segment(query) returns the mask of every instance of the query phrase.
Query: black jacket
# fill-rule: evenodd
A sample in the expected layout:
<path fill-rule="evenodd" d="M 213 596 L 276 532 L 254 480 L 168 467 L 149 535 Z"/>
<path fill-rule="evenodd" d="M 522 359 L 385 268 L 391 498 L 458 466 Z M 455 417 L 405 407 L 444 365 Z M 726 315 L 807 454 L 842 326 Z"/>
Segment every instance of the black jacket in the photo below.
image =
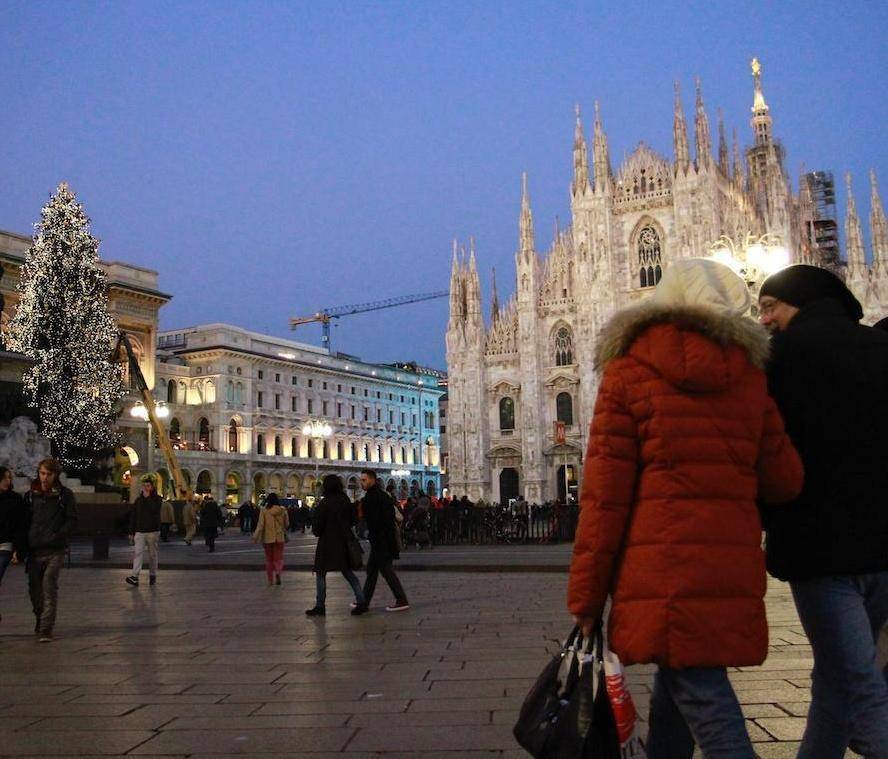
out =
<path fill-rule="evenodd" d="M 347 544 L 352 528 L 355 523 L 355 514 L 353 505 L 345 494 L 323 497 L 311 512 L 313 534 L 319 538 L 314 558 L 314 570 L 321 572 L 332 572 L 350 569 Z"/>
<path fill-rule="evenodd" d="M 395 537 L 395 516 L 393 499 L 377 484 L 366 491 L 363 501 L 363 514 L 368 528 L 371 551 L 378 562 L 384 563 L 399 558 L 399 554 Z"/>
<path fill-rule="evenodd" d="M 805 483 L 801 496 L 789 504 L 764 510 L 768 570 L 779 579 L 808 579 L 827 575 L 871 573 L 888 569 L 888 354 L 888 334 L 850 321 L 836 301 L 822 299 L 802 308 L 785 330 L 774 336 L 768 386 L 785 420 L 786 428 L 804 463 Z"/>
<path fill-rule="evenodd" d="M 130 523 L 129 530 L 130 534 L 156 532 L 160 530 L 161 513 L 163 502 L 161 497 L 156 493 L 146 497 L 140 494 L 133 504 L 130 515 Z"/>
<path fill-rule="evenodd" d="M 14 551 L 24 553 L 27 539 L 25 508 L 23 498 L 11 489 L 0 493 L 0 543 L 12 543 Z"/>
<path fill-rule="evenodd" d="M 39 482 L 35 482 L 24 498 L 27 533 L 27 551 L 48 550 L 57 551 L 67 549 L 68 540 L 77 522 L 76 502 L 72 490 L 57 484 L 51 492 L 45 493 L 40 489 Z"/>
<path fill-rule="evenodd" d="M 212 500 L 206 500 L 202 505 L 200 511 L 200 523 L 203 534 L 210 533 L 214 534 L 223 523 L 223 515 L 219 504 Z"/>

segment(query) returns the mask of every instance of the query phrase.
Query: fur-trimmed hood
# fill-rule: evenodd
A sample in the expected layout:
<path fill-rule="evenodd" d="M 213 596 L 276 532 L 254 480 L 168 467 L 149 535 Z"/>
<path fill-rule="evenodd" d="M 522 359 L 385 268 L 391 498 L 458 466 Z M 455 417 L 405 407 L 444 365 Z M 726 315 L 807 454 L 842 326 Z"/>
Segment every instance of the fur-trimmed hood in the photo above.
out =
<path fill-rule="evenodd" d="M 676 385 L 703 390 L 724 384 L 731 372 L 730 347 L 738 345 L 753 366 L 763 370 L 769 354 L 769 336 L 762 326 L 747 318 L 720 312 L 710 308 L 665 305 L 648 301 L 617 313 L 601 332 L 595 351 L 595 369 L 601 373 L 610 361 L 631 354 L 643 361 L 653 365 Z M 657 330 L 656 337 L 650 334 L 657 327 L 669 327 Z M 700 342 L 699 335 L 709 339 Z"/>

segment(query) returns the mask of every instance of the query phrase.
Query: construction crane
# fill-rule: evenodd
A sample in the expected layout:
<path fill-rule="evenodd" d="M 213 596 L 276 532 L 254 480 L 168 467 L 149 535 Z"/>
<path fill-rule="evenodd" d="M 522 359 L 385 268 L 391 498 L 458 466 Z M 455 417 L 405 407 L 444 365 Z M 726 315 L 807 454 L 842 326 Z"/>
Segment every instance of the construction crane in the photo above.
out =
<path fill-rule="evenodd" d="M 141 370 L 136 356 L 125 332 L 121 331 L 113 354 L 113 360 L 118 363 L 127 364 L 129 371 L 129 375 L 139 392 L 150 424 L 167 465 L 171 477 L 174 490 L 174 499 L 188 500 L 190 496 L 190 488 L 178 463 L 163 421 L 159 417 L 154 399 L 148 387 Z"/>
<path fill-rule="evenodd" d="M 291 318 L 289 321 L 291 329 L 303 324 L 318 322 L 322 324 L 322 347 L 331 350 L 331 322 L 344 316 L 373 311 L 445 297 L 449 296 L 449 291 L 445 290 L 426 293 L 407 295 L 377 301 L 327 308 L 321 310 L 309 316 Z"/>

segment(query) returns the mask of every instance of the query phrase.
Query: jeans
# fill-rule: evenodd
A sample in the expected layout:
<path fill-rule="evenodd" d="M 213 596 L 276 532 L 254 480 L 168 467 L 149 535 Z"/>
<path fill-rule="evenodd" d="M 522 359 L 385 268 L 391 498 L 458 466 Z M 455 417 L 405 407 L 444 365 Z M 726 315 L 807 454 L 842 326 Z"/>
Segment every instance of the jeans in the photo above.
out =
<path fill-rule="evenodd" d="M 650 704 L 649 731 L 646 747 L 648 759 L 691 759 L 697 744 L 704 758 L 755 759 L 755 754 L 746 730 L 743 714 L 724 667 L 673 669 L 660 667 L 655 676 Z"/>
<path fill-rule="evenodd" d="M 378 575 L 382 575 L 394 595 L 396 603 L 406 604 L 407 600 L 405 592 L 392 566 L 392 561 L 380 562 L 373 552 L 372 547 L 367 561 L 366 576 L 363 592 L 366 605 L 370 604 L 375 591 Z"/>
<path fill-rule="evenodd" d="M 281 575 L 283 571 L 284 557 L 284 541 L 272 543 L 264 543 L 265 563 L 265 569 L 268 581 L 270 582 L 274 581 L 276 575 Z"/>
<path fill-rule="evenodd" d="M 831 576 L 790 583 L 796 607 L 804 629 L 813 648 L 812 697 L 806 729 L 798 756 L 802 759 L 825 759 L 843 757 L 847 746 L 866 757 L 888 758 L 888 674 L 876 665 L 876 642 L 888 617 L 888 571 L 863 575 Z"/>
<path fill-rule="evenodd" d="M 156 576 L 158 568 L 158 548 L 159 532 L 136 532 L 134 536 L 134 555 L 132 576 L 138 578 L 143 565 L 144 555 L 147 551 L 150 576 Z"/>
<path fill-rule="evenodd" d="M 359 580 L 352 570 L 349 569 L 342 571 L 342 574 L 351 587 L 355 595 L 355 600 L 358 605 L 364 605 L 365 601 Z M 316 606 L 320 608 L 325 608 L 326 590 L 326 572 L 316 572 Z"/>
<path fill-rule="evenodd" d="M 37 551 L 29 557 L 27 567 L 29 586 L 29 592 L 35 617 L 37 622 L 36 631 L 51 634 L 55 623 L 57 608 L 58 580 L 61 569 L 65 559 L 65 550 L 46 552 Z"/>

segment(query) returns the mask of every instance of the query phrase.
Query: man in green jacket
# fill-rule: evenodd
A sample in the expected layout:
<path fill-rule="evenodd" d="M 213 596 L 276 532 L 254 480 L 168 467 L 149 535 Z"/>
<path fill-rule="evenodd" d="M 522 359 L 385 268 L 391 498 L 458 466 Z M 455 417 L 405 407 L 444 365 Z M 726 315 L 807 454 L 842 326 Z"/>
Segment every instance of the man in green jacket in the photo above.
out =
<path fill-rule="evenodd" d="M 52 642 L 57 609 L 58 580 L 65 558 L 69 537 L 77 522 L 76 500 L 71 490 L 61 485 L 58 480 L 61 468 L 57 460 L 49 458 L 39 462 L 37 478 L 24 498 L 27 524 L 27 569 L 32 606 L 36 619 L 35 630 L 40 636 L 40 642 Z"/>

